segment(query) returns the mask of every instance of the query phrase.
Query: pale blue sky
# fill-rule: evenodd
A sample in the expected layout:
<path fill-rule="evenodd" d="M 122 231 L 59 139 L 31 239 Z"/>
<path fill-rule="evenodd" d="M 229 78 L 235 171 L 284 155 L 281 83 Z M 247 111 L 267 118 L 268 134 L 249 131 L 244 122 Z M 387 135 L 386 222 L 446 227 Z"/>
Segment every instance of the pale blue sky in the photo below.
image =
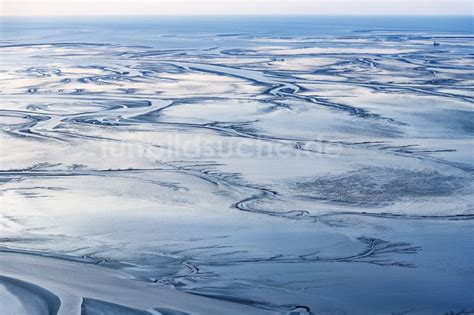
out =
<path fill-rule="evenodd" d="M 240 14 L 311 15 L 473 15 L 474 5 L 474 0 L 339 0 L 207 0 L 203 1 L 193 0 L 0 0 L 1 15 L 8 16 L 39 16 L 58 15 L 62 16 L 73 15 L 219 15 Z"/>

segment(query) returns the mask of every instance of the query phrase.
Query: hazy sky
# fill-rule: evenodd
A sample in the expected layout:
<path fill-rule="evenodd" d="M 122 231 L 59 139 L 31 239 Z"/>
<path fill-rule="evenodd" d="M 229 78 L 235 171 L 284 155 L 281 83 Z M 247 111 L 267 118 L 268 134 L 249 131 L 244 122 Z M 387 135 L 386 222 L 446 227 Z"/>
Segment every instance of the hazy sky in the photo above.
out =
<path fill-rule="evenodd" d="M 207 0 L 203 1 L 193 0 L 76 0 L 0 0 L 1 15 L 8 16 L 39 16 L 58 15 L 62 16 L 69 15 L 218 15 L 241 14 L 254 14 L 261 15 L 266 14 L 287 15 L 291 14 L 318 15 L 474 15 L 474 0 L 339 0 Z"/>

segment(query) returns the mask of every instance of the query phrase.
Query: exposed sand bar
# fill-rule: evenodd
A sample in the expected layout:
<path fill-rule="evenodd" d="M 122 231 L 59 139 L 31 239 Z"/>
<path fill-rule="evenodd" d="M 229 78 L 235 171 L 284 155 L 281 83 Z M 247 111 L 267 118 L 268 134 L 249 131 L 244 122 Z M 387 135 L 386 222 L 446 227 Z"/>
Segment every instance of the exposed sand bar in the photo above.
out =
<path fill-rule="evenodd" d="M 80 314 L 82 305 L 82 314 L 93 314 L 97 312 L 110 310 L 141 314 L 152 314 L 163 310 L 193 314 L 244 314 L 248 313 L 257 314 L 269 314 L 269 312 L 245 305 L 211 299 L 189 294 L 151 283 L 135 280 L 129 276 L 117 271 L 79 262 L 22 253 L 8 252 L 0 252 L 0 299 L 9 303 L 0 303 L 0 313 L 27 314 L 54 314 L 59 307 L 58 314 Z M 148 310 L 144 312 L 139 310 Z"/>

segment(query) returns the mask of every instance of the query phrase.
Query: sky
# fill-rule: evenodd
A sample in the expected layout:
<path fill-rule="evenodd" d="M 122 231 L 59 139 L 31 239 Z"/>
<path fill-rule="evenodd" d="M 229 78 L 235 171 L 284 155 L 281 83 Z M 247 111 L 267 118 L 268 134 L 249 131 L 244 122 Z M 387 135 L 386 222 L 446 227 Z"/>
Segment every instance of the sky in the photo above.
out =
<path fill-rule="evenodd" d="M 130 15 L 470 15 L 474 15 L 474 0 L 207 0 L 203 1 L 195 0 L 0 0 L 0 16 L 57 16 Z"/>

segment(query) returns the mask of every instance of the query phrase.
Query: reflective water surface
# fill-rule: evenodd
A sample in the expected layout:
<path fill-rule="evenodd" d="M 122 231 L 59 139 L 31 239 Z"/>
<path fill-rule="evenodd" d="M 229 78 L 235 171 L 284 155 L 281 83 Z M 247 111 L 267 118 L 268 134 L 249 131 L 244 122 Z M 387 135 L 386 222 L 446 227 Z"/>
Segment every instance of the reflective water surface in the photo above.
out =
<path fill-rule="evenodd" d="M 78 307 L 72 297 L 83 298 L 82 313 L 94 315 L 94 310 L 149 312 L 174 315 L 193 311 L 196 296 L 207 296 L 204 312 L 220 312 L 211 308 L 236 304 L 235 313 L 270 311 L 298 314 L 414 314 L 468 313 L 474 311 L 473 246 L 474 209 L 473 112 L 474 37 L 471 18 L 309 18 L 154 18 L 31 20 L 4 19 L 1 26 L 0 121 L 0 243 L 3 260 L 0 264 L 0 298 L 38 310 L 42 307 L 22 301 L 26 288 L 53 311 L 61 306 Z M 166 287 L 193 294 L 180 310 L 151 302 L 156 288 Z M 115 292 L 113 287 L 123 285 L 112 272 L 135 279 L 124 294 Z M 78 280 L 86 274 L 103 284 L 92 291 Z M 26 281 L 49 292 L 14 281 Z"/>

